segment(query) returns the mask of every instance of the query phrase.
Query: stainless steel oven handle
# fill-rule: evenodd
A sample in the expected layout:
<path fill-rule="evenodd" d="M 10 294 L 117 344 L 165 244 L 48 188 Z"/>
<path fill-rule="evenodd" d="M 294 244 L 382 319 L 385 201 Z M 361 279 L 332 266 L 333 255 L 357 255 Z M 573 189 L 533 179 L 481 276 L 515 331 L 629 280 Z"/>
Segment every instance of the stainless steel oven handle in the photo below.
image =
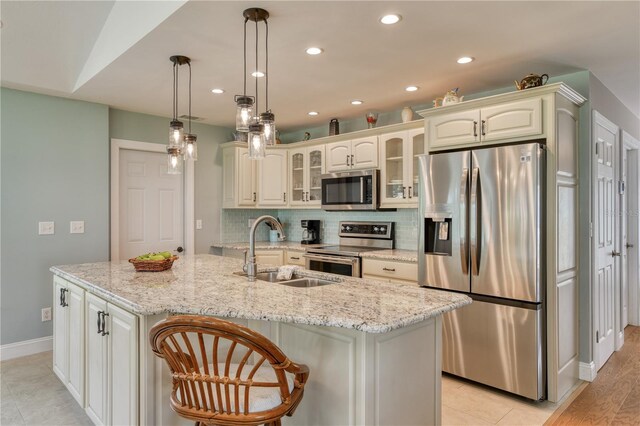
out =
<path fill-rule="evenodd" d="M 338 256 L 326 256 L 314 254 L 306 254 L 302 256 L 307 259 L 320 261 L 348 265 L 352 265 L 356 264 L 359 260 L 359 258 L 346 257 Z"/>

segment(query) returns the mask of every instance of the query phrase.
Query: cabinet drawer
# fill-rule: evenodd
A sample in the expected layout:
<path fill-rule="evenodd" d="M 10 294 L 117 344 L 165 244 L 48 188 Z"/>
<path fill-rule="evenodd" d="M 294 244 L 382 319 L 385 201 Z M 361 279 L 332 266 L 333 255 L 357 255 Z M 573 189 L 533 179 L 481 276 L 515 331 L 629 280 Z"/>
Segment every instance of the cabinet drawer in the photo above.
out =
<path fill-rule="evenodd" d="M 288 265 L 294 265 L 305 266 L 304 252 L 292 251 L 287 251 L 285 257 L 285 261 L 284 263 Z"/>
<path fill-rule="evenodd" d="M 408 263 L 373 259 L 365 258 L 362 262 L 362 273 L 363 277 L 370 276 L 381 277 L 379 278 L 406 282 L 417 283 L 418 273 L 418 265 L 414 263 Z"/>
<path fill-rule="evenodd" d="M 268 265 L 279 266 L 283 265 L 283 250 L 256 250 L 256 263 L 260 266 Z"/>

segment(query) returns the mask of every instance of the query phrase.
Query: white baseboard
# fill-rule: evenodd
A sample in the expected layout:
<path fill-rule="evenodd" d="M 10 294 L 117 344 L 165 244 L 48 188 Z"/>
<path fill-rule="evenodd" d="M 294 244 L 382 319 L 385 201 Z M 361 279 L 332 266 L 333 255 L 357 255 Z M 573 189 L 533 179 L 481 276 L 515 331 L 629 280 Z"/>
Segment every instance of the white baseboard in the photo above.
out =
<path fill-rule="evenodd" d="M 597 373 L 595 363 L 593 361 L 589 363 L 581 362 L 579 364 L 579 378 L 585 381 L 592 382 L 596 377 Z"/>
<path fill-rule="evenodd" d="M 0 346 L 0 361 L 3 361 L 11 359 L 35 354 L 53 350 L 53 336 L 46 337 L 29 340 L 7 344 Z"/>

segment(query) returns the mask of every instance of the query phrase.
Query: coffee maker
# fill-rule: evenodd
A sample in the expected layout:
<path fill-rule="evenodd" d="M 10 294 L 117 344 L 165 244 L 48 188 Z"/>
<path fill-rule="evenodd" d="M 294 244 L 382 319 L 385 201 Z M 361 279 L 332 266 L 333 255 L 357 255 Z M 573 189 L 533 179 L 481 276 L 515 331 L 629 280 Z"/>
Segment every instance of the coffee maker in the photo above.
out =
<path fill-rule="evenodd" d="M 301 220 L 301 227 L 303 228 L 301 244 L 315 244 L 320 243 L 320 228 L 321 220 Z"/>

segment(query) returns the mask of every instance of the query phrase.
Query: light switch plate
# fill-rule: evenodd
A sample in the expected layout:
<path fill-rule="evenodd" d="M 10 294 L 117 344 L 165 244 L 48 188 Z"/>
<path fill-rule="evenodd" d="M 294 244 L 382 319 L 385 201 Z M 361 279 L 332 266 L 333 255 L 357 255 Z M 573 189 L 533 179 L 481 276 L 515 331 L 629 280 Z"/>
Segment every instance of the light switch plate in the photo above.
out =
<path fill-rule="evenodd" d="M 39 232 L 38 230 L 39 235 L 53 235 L 55 231 L 54 228 L 54 223 L 55 222 L 52 221 L 48 222 L 39 222 Z"/>
<path fill-rule="evenodd" d="M 71 221 L 70 224 L 70 233 L 73 234 L 83 234 L 84 232 L 84 221 Z"/>
<path fill-rule="evenodd" d="M 201 230 L 202 228 L 202 220 L 196 220 L 196 228 L 197 230 Z"/>

